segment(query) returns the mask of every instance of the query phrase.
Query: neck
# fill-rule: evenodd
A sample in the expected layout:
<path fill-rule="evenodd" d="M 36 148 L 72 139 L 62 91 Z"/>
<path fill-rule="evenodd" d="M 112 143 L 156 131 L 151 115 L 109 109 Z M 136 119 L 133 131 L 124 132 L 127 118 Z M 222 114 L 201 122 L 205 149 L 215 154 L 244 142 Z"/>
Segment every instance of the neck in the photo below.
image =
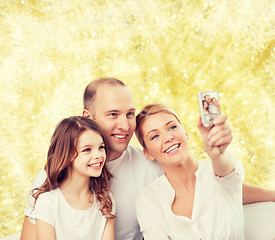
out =
<path fill-rule="evenodd" d="M 196 162 L 190 155 L 184 162 L 176 166 L 170 167 L 164 167 L 163 166 L 166 177 L 170 183 L 173 188 L 176 189 L 178 185 L 179 186 L 184 186 L 188 189 L 191 186 L 193 186 L 195 178 L 195 173 L 197 170 L 198 166 L 198 162 Z"/>
<path fill-rule="evenodd" d="M 123 153 L 124 152 L 111 152 L 111 150 L 108 154 L 108 159 L 107 160 L 108 162 L 111 161 L 118 159 Z"/>
<path fill-rule="evenodd" d="M 69 174 L 69 176 L 61 183 L 59 188 L 64 192 L 69 192 L 69 193 L 74 195 L 79 196 L 91 195 L 91 191 L 89 187 L 90 179 L 90 177 L 82 177 L 76 176 L 73 174 Z"/>

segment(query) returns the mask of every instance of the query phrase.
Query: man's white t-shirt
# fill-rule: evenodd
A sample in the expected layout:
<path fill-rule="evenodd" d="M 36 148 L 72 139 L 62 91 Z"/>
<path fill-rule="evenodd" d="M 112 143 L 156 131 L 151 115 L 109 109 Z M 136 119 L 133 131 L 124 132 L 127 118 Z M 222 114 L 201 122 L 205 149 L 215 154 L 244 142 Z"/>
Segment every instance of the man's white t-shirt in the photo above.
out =
<path fill-rule="evenodd" d="M 200 239 L 209 240 L 218 240 L 225 239 L 244 240 L 244 228 L 242 198 L 242 184 L 244 177 L 244 170 L 241 164 L 236 161 L 235 170 L 227 176 L 220 178 L 215 175 L 210 162 L 206 162 L 200 161 L 198 169 L 195 174 L 196 176 L 196 187 L 192 215 L 191 219 L 187 217 L 175 215 L 172 211 L 171 207 L 174 200 L 175 192 L 165 175 L 158 178 L 151 183 L 141 189 L 138 195 L 136 204 L 137 212 L 137 217 L 142 231 L 146 240 L 183 240 L 181 239 L 196 240 Z"/>
<path fill-rule="evenodd" d="M 115 225 L 115 239 L 122 240 L 140 240 L 144 238 L 140 230 L 136 216 L 135 202 L 139 189 L 146 184 L 150 183 L 164 173 L 158 162 L 154 161 L 152 162 L 146 159 L 142 150 L 136 147 L 129 145 L 127 149 L 119 158 L 109 162 L 107 162 L 107 167 L 113 175 L 113 178 L 111 179 L 110 186 L 116 201 L 116 208 L 117 206 Z"/>
<path fill-rule="evenodd" d="M 94 196 L 94 205 L 89 209 L 85 210 L 79 210 L 75 209 L 69 205 L 59 188 L 42 194 L 38 198 L 34 209 L 31 213 L 30 218 L 37 219 L 41 220 L 51 225 L 55 228 L 56 240 L 86 240 L 88 239 L 101 240 L 104 230 L 107 221 L 105 216 L 103 216 L 100 210 L 100 204 Z M 112 214 L 115 214 L 115 201 L 113 200 Z"/>
<path fill-rule="evenodd" d="M 159 164 L 155 161 L 152 162 L 147 160 L 142 150 L 134 146 L 128 145 L 127 149 L 123 153 L 119 158 L 109 162 L 107 162 L 107 166 L 113 176 L 110 182 L 110 186 L 116 202 L 116 208 L 115 231 L 116 239 L 121 240 L 140 240 L 144 238 L 140 230 L 136 217 L 135 202 L 139 189 L 146 184 L 151 182 L 163 174 L 163 171 Z M 43 168 L 38 174 L 34 181 L 32 188 L 33 189 L 42 185 L 46 178 L 46 173 Z M 25 213 L 25 216 L 30 216 L 30 214 L 33 209 L 34 198 L 30 195 L 28 201 Z"/>

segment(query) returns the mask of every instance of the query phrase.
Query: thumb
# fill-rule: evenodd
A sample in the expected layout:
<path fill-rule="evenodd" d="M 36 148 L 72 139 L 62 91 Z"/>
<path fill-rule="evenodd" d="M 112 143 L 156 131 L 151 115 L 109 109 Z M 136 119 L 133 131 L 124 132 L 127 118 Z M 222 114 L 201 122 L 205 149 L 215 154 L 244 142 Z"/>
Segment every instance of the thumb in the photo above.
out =
<path fill-rule="evenodd" d="M 204 127 L 202 123 L 202 119 L 200 115 L 198 121 L 197 126 L 200 131 L 203 131 Z"/>

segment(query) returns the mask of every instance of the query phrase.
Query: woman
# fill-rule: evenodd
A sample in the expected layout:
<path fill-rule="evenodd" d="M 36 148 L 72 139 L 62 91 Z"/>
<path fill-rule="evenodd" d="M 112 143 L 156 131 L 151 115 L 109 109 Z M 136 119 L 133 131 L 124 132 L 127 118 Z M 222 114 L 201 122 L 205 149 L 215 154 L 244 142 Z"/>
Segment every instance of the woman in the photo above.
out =
<path fill-rule="evenodd" d="M 211 113 L 220 113 L 220 108 L 218 100 L 214 97 L 213 98 L 212 96 L 211 101 L 213 105 L 212 104 L 213 107 L 211 109 Z"/>
<path fill-rule="evenodd" d="M 144 148 L 144 152 L 148 160 L 157 160 L 164 170 L 165 174 L 143 188 L 139 193 L 136 204 L 137 216 L 145 240 L 192 239 L 216 240 L 225 239 L 244 239 L 243 230 L 242 185 L 244 174 L 242 166 L 226 149 L 232 140 L 232 134 L 226 122 L 227 118 L 224 114 L 217 117 L 212 128 L 204 128 L 200 118 L 198 125 L 202 138 L 204 148 L 212 162 L 202 161 L 197 162 L 190 154 L 188 150 L 188 135 L 175 112 L 166 106 L 158 104 L 153 104 L 145 107 L 137 116 L 137 123 L 136 134 L 139 141 Z"/>
<path fill-rule="evenodd" d="M 38 236 L 38 239 L 57 240 L 65 239 L 68 240 L 88 240 L 86 239 L 107 240 L 114 239 L 114 219 L 115 207 L 108 188 L 108 180 L 112 177 L 105 165 L 106 155 L 106 144 L 102 132 L 94 121 L 85 117 L 71 117 L 63 120 L 57 127 L 52 137 L 45 169 L 47 176 L 46 180 L 42 186 L 34 190 L 35 205 L 31 217 L 35 219 L 35 224 Z"/>
<path fill-rule="evenodd" d="M 206 100 L 202 100 L 202 102 L 203 110 L 204 114 L 209 114 L 209 106 L 207 101 Z"/>

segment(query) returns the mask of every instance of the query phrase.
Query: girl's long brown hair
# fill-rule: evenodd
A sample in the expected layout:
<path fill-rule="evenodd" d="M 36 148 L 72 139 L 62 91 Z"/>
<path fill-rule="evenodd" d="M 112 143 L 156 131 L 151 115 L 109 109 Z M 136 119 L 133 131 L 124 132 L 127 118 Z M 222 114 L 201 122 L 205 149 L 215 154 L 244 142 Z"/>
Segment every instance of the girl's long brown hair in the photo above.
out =
<path fill-rule="evenodd" d="M 51 143 L 48 151 L 47 162 L 45 166 L 45 170 L 47 174 L 47 177 L 44 183 L 39 187 L 33 190 L 32 194 L 35 199 L 35 204 L 40 194 L 53 190 L 59 187 L 60 183 L 64 181 L 68 176 L 68 168 L 71 164 L 71 160 L 77 157 L 78 153 L 76 147 L 79 136 L 86 130 L 91 130 L 99 134 L 102 138 L 105 145 L 106 156 L 108 156 L 108 144 L 102 131 L 94 121 L 86 117 L 78 116 L 72 116 L 61 121 L 56 128 L 54 133 L 51 139 Z M 100 204 L 100 210 L 105 217 L 114 218 L 114 214 L 111 214 L 112 208 L 112 201 L 110 195 L 110 190 L 108 184 L 108 182 L 112 176 L 104 163 L 101 176 L 97 177 L 90 177 L 90 188 L 92 193 L 96 195 L 96 197 Z"/>

